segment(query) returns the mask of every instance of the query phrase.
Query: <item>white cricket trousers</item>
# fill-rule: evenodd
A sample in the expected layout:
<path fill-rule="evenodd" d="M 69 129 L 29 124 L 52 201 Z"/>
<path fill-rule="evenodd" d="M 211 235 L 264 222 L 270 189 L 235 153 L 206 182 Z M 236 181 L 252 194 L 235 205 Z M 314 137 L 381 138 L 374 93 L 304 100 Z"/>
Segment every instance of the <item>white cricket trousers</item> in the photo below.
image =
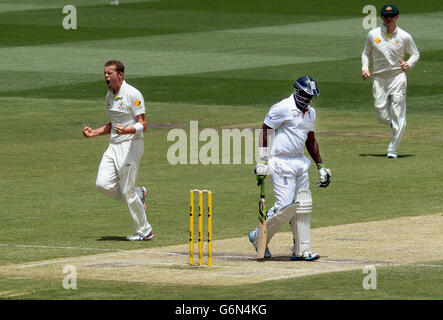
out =
<path fill-rule="evenodd" d="M 294 202 L 297 192 L 303 189 L 309 189 L 309 177 L 308 172 L 311 162 L 306 156 L 288 157 L 279 155 L 269 159 L 268 163 L 270 172 L 270 176 L 274 193 L 276 200 L 273 207 L 269 209 L 266 215 L 268 220 L 278 211 Z M 294 244 L 300 237 L 296 234 L 300 232 L 306 245 L 300 247 L 301 255 L 305 250 L 310 252 L 310 214 L 308 215 L 302 215 L 304 224 L 302 229 L 299 228 L 294 216 L 290 222 L 293 234 Z M 252 238 L 257 239 L 258 228 L 253 231 Z M 270 239 L 278 230 L 273 230 L 272 234 L 268 233 L 268 243 Z M 294 245 L 293 251 L 296 250 Z M 268 229 L 269 232 L 269 224 Z"/>
<path fill-rule="evenodd" d="M 98 190 L 107 196 L 117 200 L 126 202 L 134 224 L 135 233 L 144 236 L 148 235 L 153 229 L 147 220 L 143 204 L 135 188 L 135 185 L 138 174 L 139 167 L 144 151 L 144 143 L 142 139 L 135 139 L 130 141 L 126 141 L 119 143 L 111 143 L 104 154 L 99 167 L 96 184 Z"/>
<path fill-rule="evenodd" d="M 309 189 L 309 177 L 308 172 L 311 162 L 306 156 L 303 155 L 298 157 L 293 157 L 277 156 L 270 159 L 268 163 L 270 170 L 273 189 L 276 200 L 273 207 L 268 212 L 267 217 L 271 216 L 282 208 L 293 203 L 295 198 L 296 192 L 301 189 Z"/>
<path fill-rule="evenodd" d="M 376 112 L 377 119 L 382 123 L 391 125 L 392 131 L 391 141 L 388 146 L 387 152 L 397 153 L 406 127 L 406 97 L 407 81 L 405 72 L 402 72 L 394 77 L 384 77 L 375 75 L 373 78 L 373 87 L 374 105 Z"/>

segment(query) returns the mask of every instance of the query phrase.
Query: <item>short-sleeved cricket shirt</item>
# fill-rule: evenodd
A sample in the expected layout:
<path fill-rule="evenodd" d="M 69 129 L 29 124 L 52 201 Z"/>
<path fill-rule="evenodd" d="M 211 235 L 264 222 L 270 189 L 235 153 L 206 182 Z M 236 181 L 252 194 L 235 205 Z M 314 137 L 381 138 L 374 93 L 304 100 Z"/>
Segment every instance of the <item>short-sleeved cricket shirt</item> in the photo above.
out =
<path fill-rule="evenodd" d="M 112 128 L 110 138 L 110 143 L 118 143 L 134 139 L 143 139 L 143 132 L 132 134 L 118 135 L 115 130 L 116 126 L 120 124 L 127 128 L 131 127 L 136 124 L 137 120 L 136 119 L 137 116 L 145 113 L 145 106 L 144 99 L 139 90 L 130 85 L 124 80 L 118 93 L 115 96 L 109 89 L 106 98 L 107 114 L 110 118 L 112 124 Z"/>
<path fill-rule="evenodd" d="M 302 156 L 304 153 L 305 143 L 307 139 L 308 132 L 314 131 L 314 123 L 316 116 L 315 110 L 310 106 L 307 107 L 304 112 L 297 108 L 295 102 L 294 95 L 292 95 L 271 107 L 264 121 L 267 126 L 275 130 L 275 135 L 270 150 L 270 154 L 276 156 L 280 155 L 284 156 L 293 157 Z"/>

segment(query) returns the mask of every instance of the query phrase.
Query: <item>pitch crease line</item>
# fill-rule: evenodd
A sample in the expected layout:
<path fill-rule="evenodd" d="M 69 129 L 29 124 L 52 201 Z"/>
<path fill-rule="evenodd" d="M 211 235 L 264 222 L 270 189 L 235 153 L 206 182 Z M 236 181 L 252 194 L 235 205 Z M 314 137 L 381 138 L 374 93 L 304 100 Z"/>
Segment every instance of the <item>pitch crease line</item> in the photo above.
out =
<path fill-rule="evenodd" d="M 112 251 L 127 252 L 128 250 L 119 249 L 101 248 L 93 248 L 73 247 L 52 246 L 27 245 L 18 245 L 4 244 L 0 244 L 0 247 L 9 247 L 26 248 L 30 248 L 51 249 L 57 249 L 78 250 L 89 250 L 94 251 L 92 250 L 101 251 Z"/>

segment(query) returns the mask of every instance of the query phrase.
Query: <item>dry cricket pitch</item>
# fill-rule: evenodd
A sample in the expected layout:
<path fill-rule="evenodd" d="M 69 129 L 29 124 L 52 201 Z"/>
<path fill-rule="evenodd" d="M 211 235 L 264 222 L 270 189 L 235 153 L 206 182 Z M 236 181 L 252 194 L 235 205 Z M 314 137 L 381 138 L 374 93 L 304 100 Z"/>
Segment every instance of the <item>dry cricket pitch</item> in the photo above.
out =
<path fill-rule="evenodd" d="M 441 247 L 443 243 L 443 213 L 428 215 L 362 223 L 311 229 L 311 248 L 321 255 L 320 259 L 314 262 L 290 261 L 290 248 L 292 244 L 292 232 L 278 232 L 268 245 L 274 257 L 264 262 L 256 262 L 255 251 L 247 237 L 234 238 L 213 241 L 213 267 L 194 267 L 188 265 L 188 244 L 115 252 L 103 254 L 41 261 L 15 265 L 0 266 L 0 275 L 6 277 L 19 277 L 37 279 L 64 278 L 63 269 L 67 264 L 76 267 L 78 282 L 82 279 L 139 282 L 180 285 L 241 285 L 332 272 L 360 269 L 368 265 L 381 266 L 406 264 L 439 260 L 443 259 L 443 251 Z"/>

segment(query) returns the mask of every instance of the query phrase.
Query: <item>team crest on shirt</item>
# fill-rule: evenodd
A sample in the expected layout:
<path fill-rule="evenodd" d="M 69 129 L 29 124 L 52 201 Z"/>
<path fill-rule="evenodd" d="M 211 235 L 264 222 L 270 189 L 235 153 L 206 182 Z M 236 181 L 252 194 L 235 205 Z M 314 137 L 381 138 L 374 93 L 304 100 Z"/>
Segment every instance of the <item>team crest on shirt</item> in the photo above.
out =
<path fill-rule="evenodd" d="M 119 110 L 120 109 L 124 109 L 125 107 L 124 102 L 122 101 L 120 101 L 118 105 Z"/>
<path fill-rule="evenodd" d="M 401 46 L 401 42 L 397 39 L 393 41 L 393 45 L 396 46 Z"/>

